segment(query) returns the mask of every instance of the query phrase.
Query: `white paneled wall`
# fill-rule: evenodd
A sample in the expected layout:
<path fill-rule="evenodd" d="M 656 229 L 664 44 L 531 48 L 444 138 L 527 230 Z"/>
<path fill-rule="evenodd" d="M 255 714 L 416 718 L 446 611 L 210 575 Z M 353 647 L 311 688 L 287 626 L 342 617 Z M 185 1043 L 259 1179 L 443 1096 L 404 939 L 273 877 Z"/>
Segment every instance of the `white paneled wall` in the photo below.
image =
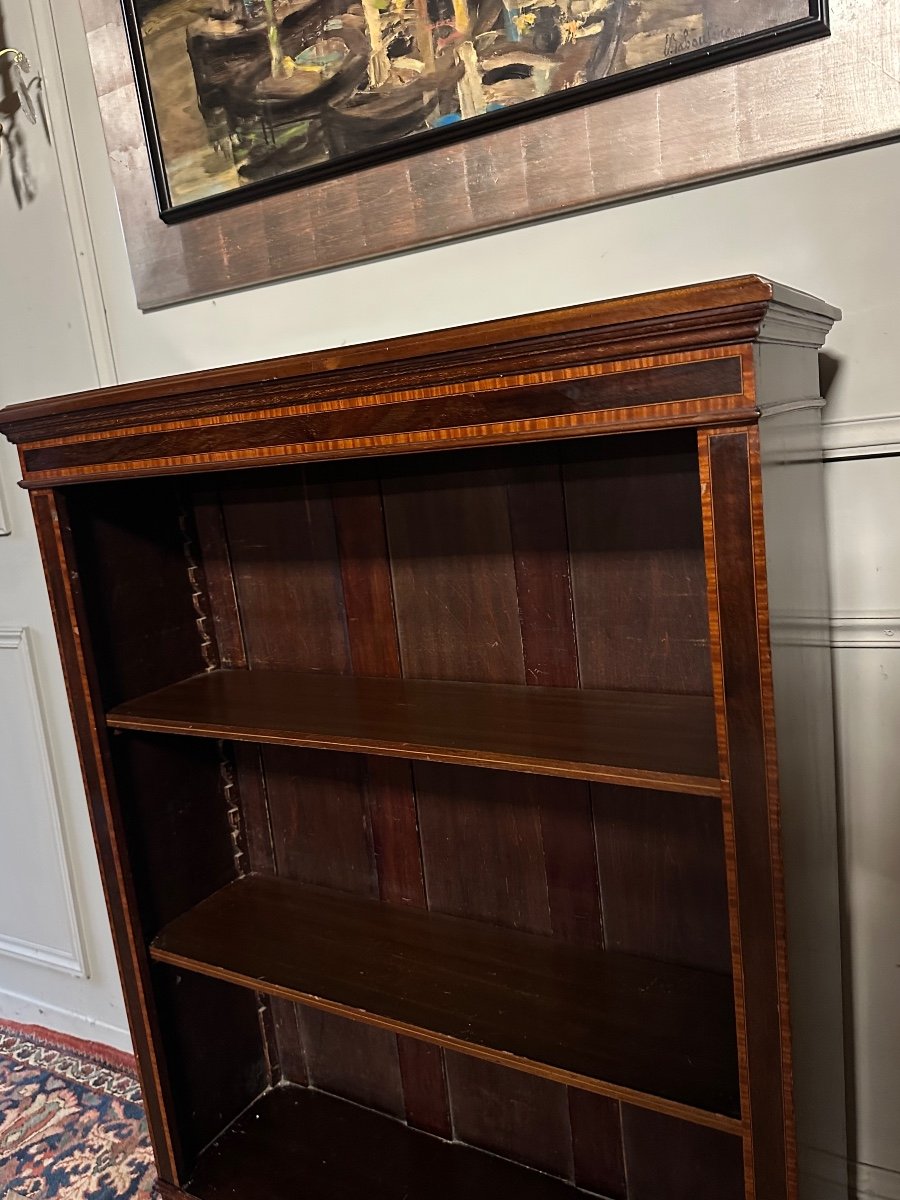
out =
<path fill-rule="evenodd" d="M 29 33 L 29 0 L 0 0 L 0 8 L 35 40 L 47 77 L 59 161 L 41 150 L 39 207 L 15 213 L 0 176 L 0 248 L 31 271 L 22 281 L 24 309 L 6 308 L 0 328 L 0 399 L 24 399 L 117 379 L 127 380 L 394 335 L 749 271 L 764 273 L 843 306 L 845 319 L 829 340 L 827 481 L 832 541 L 835 651 L 844 861 L 854 1151 L 858 1196 L 900 1200 L 900 947 L 900 668 L 900 542 L 896 530 L 900 499 L 900 405 L 894 385 L 900 371 L 900 242 L 900 145 L 887 146 L 592 213 L 146 315 L 135 307 L 77 3 L 72 0 L 32 0 L 35 33 Z M 8 1008 L 3 992 L 18 990 L 47 1006 L 47 1022 L 62 1022 L 64 1010 L 107 1023 L 112 1041 L 124 1035 L 92 852 L 88 842 L 59 673 L 24 497 L 17 496 L 13 539 L 0 540 L 0 626 L 31 628 L 51 747 L 56 755 L 63 844 L 68 837 L 73 887 L 92 971 L 87 980 L 0 953 L 0 1015 Z M 831 1147 L 813 1147 L 814 1168 L 827 1180 Z M 8 449 L 0 458 L 10 500 L 16 465 Z M 6 920 L 0 932 L 27 939 Z"/>
<path fill-rule="evenodd" d="M 0 669 L 0 1017 L 40 1023 L 82 1036 L 126 1047 L 128 1038 L 52 622 L 27 497 L 15 486 L 19 473 L 15 451 L 3 441 L 0 445 Z M 38 190 L 34 201 L 18 208 L 5 157 L 0 165 L 0 405 L 28 396 L 97 386 L 98 378 L 70 221 L 71 202 L 62 186 L 56 153 L 40 127 L 25 126 L 26 146 Z M 6 38 L 26 51 L 36 70 L 43 70 L 28 3 L 0 1 Z"/>
<path fill-rule="evenodd" d="M 69 861 L 62 831 L 61 806 L 54 765 L 47 740 L 44 712 L 39 693 L 27 628 L 0 626 L 0 761 L 3 765 L 3 790 L 0 796 L 0 826 L 5 834 L 0 842 L 0 954 L 84 977 L 86 963 L 71 882 Z M 40 902 L 36 904 L 32 889 L 22 887 L 24 880 L 40 880 Z"/>

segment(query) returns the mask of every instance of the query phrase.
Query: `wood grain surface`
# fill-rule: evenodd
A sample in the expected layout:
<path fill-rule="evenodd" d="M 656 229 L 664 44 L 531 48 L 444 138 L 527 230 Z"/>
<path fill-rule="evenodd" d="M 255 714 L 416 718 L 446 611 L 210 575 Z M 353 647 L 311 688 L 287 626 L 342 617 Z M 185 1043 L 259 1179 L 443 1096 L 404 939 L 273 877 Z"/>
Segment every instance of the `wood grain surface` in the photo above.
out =
<path fill-rule="evenodd" d="M 451 1200 L 492 1200 L 506 1196 L 521 1200 L 578 1200 L 589 1195 L 561 1180 L 461 1144 L 448 1143 L 410 1130 L 398 1122 L 327 1095 L 298 1088 L 279 1088 L 264 1095 L 204 1155 L 184 1191 L 162 1184 L 161 1191 L 166 1200 L 200 1197 L 204 1200 L 232 1200 L 236 1196 L 265 1200 L 283 1200 L 286 1181 L 302 1181 L 303 1196 L 309 1200 Z M 297 1128 L 304 1129 L 304 1137 L 296 1137 Z"/>
<path fill-rule="evenodd" d="M 563 945 L 554 940 L 409 907 L 389 906 L 266 876 L 246 876 L 218 892 L 169 924 L 152 943 L 151 956 L 158 961 L 288 998 L 362 1022 L 418 1036 L 456 1050 L 734 1132 L 739 1126 L 731 976 L 685 968 L 641 958 Z"/>
<path fill-rule="evenodd" d="M 0 416 L 0 425 L 26 453 L 66 447 L 88 470 L 109 467 L 101 447 L 123 437 L 209 430 L 190 455 L 160 457 L 148 479 L 136 461 L 121 464 L 122 479 L 43 491 L 29 475 L 164 1196 L 275 1195 L 296 1170 L 317 1187 L 316 1141 L 297 1144 L 297 1115 L 347 1158 L 340 1196 L 422 1193 L 420 1167 L 470 1194 L 603 1195 L 613 1199 L 797 1200 L 784 909 L 762 494 L 770 527 L 782 528 L 770 462 L 759 461 L 757 426 L 804 418 L 806 455 L 819 444 L 814 355 L 837 312 L 825 304 L 751 276 L 408 339 L 21 405 Z M 510 406 L 511 421 L 469 427 L 471 444 L 444 454 L 383 456 L 370 431 L 346 462 L 279 461 L 283 419 L 422 403 L 422 433 L 441 437 L 441 394 L 455 414 L 463 396 Z M 639 398 L 614 426 L 601 390 L 629 396 L 627 375 L 693 364 L 693 396 L 674 412 Z M 568 436 L 516 417 L 532 388 L 577 400 L 582 388 L 606 437 Z M 215 450 L 239 427 L 272 422 L 265 466 L 226 472 Z M 729 364 L 739 368 L 739 391 L 718 399 L 702 384 Z M 810 683 L 799 660 L 794 693 L 825 706 L 821 663 Z M 798 538 L 807 550 L 823 522 L 801 520 Z M 391 1144 L 390 1178 L 366 1153 Z M 231 1122 L 252 1102 L 252 1130 Z M 519 434 L 536 444 L 494 445 Z"/>
<path fill-rule="evenodd" d="M 117 0 L 80 0 L 99 102 L 139 306 L 145 309 L 496 229 L 895 136 L 898 131 L 900 58 L 890 3 L 846 0 L 831 5 L 832 37 L 532 121 L 170 227 L 158 215 L 121 12 Z M 387 210 L 392 219 L 372 219 L 368 214 Z"/>
<path fill-rule="evenodd" d="M 712 701 L 710 697 L 649 693 L 363 677 L 297 672 L 254 670 L 209 672 L 120 705 L 107 715 L 109 727 L 261 742 L 472 765 L 659 788 L 663 790 L 717 795 L 720 789 Z"/>

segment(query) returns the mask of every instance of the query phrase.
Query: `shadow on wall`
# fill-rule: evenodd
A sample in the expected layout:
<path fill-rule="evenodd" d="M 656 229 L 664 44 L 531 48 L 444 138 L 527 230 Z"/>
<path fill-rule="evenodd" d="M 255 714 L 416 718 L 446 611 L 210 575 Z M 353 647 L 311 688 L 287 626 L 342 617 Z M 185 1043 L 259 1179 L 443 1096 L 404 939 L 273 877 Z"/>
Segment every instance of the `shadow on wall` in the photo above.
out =
<path fill-rule="evenodd" d="M 15 56 L 6 53 L 0 60 L 0 186 L 5 186 L 4 178 L 8 175 L 16 203 L 20 209 L 35 199 L 37 192 L 37 183 L 30 166 L 27 140 L 24 129 L 22 95 L 29 101 L 33 116 L 28 117 L 41 125 L 49 144 L 50 132 L 44 102 L 42 81 L 40 75 L 17 80 L 14 76 Z M 0 52 L 9 47 L 3 11 L 0 6 Z"/>

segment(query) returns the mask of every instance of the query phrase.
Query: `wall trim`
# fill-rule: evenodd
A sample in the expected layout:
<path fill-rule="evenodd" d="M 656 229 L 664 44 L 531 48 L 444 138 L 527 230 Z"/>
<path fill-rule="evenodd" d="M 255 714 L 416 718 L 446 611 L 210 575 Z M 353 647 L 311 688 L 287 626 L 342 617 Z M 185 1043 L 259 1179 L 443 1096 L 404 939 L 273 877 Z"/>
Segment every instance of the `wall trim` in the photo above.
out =
<path fill-rule="evenodd" d="M 29 0 L 44 87 L 44 94 L 60 178 L 61 192 L 66 210 L 73 253 L 79 278 L 91 346 L 99 387 L 111 386 L 118 382 L 112 339 L 84 190 L 84 183 L 79 162 L 51 0 Z"/>
<path fill-rule="evenodd" d="M 61 1006 L 45 1002 L 30 996 L 10 991 L 0 990 L 0 1022 L 5 1019 L 28 1025 L 39 1025 L 51 1028 L 56 1032 L 113 1047 L 129 1053 L 133 1052 L 129 1029 L 100 1020 Z"/>
<path fill-rule="evenodd" d="M 831 645 L 839 648 L 900 649 L 900 613 L 872 614 L 845 613 L 833 615 L 831 621 Z"/>
<path fill-rule="evenodd" d="M 772 612 L 770 618 L 770 635 L 773 646 L 829 646 L 833 648 L 885 649 L 900 649 L 900 612 L 886 613 L 839 612 L 831 614 L 800 612 Z"/>
<path fill-rule="evenodd" d="M 880 415 L 833 421 L 823 423 L 823 443 L 825 459 L 869 456 L 900 452 L 900 414 Z"/>
<path fill-rule="evenodd" d="M 855 1169 L 856 1180 L 855 1195 L 858 1200 L 900 1200 L 900 1172 L 895 1171 L 867 1164 L 858 1164 Z"/>
<path fill-rule="evenodd" d="M 0 933 L 0 953 L 42 966 L 48 967 L 84 978 L 83 964 L 73 953 Z"/>
<path fill-rule="evenodd" d="M 50 947 L 4 935 L 0 936 L 0 953 L 84 978 L 88 977 L 87 959 L 76 905 L 71 864 L 63 826 L 60 794 L 48 739 L 44 711 L 39 691 L 29 631 L 26 627 L 0 627 L 0 651 L 14 651 L 21 656 L 24 693 L 21 699 L 30 716 L 35 743 L 42 767 L 42 780 L 65 903 L 70 939 L 69 949 Z"/>

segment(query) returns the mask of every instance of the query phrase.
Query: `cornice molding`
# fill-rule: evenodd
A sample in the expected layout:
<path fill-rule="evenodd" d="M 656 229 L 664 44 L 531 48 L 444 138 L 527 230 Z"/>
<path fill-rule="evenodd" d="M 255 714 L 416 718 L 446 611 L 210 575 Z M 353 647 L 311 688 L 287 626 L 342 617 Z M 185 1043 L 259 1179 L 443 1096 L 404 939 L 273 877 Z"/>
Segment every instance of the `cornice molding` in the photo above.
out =
<path fill-rule="evenodd" d="M 34 441 L 51 436 L 69 436 L 181 415 L 209 416 L 317 401 L 390 392 L 414 376 L 416 387 L 438 387 L 528 370 L 534 372 L 629 358 L 645 358 L 767 341 L 809 347 L 819 346 L 840 312 L 823 302 L 753 275 L 735 278 L 389 340 L 131 384 L 13 406 L 0 413 L 0 429 L 12 442 Z"/>

